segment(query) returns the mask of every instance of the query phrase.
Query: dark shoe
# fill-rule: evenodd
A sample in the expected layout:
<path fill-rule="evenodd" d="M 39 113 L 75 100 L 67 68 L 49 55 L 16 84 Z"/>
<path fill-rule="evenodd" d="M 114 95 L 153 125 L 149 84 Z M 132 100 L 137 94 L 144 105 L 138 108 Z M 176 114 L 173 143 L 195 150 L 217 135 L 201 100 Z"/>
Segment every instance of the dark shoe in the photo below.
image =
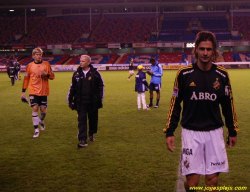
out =
<path fill-rule="evenodd" d="M 41 121 L 39 122 L 40 126 L 40 130 L 43 131 L 45 130 L 45 125 L 43 121 Z"/>
<path fill-rule="evenodd" d="M 94 142 L 95 140 L 94 135 L 90 136 L 89 135 L 89 140 L 90 142 Z"/>
<path fill-rule="evenodd" d="M 150 104 L 148 105 L 147 106 L 147 107 L 151 107 L 154 106 Z"/>
<path fill-rule="evenodd" d="M 78 145 L 79 148 L 83 148 L 88 146 L 87 141 L 83 140 L 81 141 L 80 142 Z"/>

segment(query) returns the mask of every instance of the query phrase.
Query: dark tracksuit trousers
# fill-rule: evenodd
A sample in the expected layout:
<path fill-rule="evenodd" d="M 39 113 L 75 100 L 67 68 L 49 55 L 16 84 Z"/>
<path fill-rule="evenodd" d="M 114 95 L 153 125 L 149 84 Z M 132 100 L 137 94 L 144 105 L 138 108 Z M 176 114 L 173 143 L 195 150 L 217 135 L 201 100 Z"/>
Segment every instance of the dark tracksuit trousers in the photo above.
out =
<path fill-rule="evenodd" d="M 98 121 L 98 108 L 93 108 L 93 104 L 89 103 L 82 103 L 79 111 L 78 112 L 78 127 L 79 131 L 78 136 L 79 141 L 83 140 L 87 140 L 87 122 L 89 122 L 89 134 L 90 136 L 96 133 L 97 133 Z"/>
<path fill-rule="evenodd" d="M 87 140 L 87 129 L 88 129 L 87 125 L 89 122 L 89 136 L 91 136 L 96 133 L 97 133 L 98 121 L 98 108 L 94 107 L 93 100 L 92 96 L 93 97 L 91 89 L 91 82 L 87 79 L 89 79 L 89 74 L 87 74 L 87 77 L 82 78 L 81 81 L 81 99 L 80 106 L 78 112 L 78 130 L 79 128 L 78 138 L 80 141 L 83 140 Z"/>

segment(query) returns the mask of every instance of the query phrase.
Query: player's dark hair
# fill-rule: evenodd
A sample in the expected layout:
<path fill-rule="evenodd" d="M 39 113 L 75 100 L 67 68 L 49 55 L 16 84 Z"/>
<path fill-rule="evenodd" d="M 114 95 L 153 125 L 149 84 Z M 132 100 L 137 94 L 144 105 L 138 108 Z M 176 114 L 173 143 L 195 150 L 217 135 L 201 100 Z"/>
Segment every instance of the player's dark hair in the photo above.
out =
<path fill-rule="evenodd" d="M 154 58 L 150 58 L 149 62 L 152 63 L 152 62 L 156 62 L 156 59 Z"/>
<path fill-rule="evenodd" d="M 193 56 L 196 61 L 197 61 L 198 57 L 197 49 L 198 49 L 199 44 L 203 41 L 211 41 L 213 45 L 213 50 L 214 52 L 212 58 L 212 62 L 216 62 L 220 60 L 219 53 L 217 45 L 216 35 L 215 37 L 214 33 L 207 31 L 202 31 L 198 33 L 195 40 L 195 46 L 193 50 L 192 51 Z"/>

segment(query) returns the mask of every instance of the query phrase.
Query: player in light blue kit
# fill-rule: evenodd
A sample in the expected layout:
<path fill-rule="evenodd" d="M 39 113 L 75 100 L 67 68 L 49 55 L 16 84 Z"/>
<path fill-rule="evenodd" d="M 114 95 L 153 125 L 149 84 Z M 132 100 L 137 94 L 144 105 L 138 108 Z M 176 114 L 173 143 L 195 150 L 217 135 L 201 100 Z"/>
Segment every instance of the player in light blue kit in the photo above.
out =
<path fill-rule="evenodd" d="M 154 107 L 154 108 L 158 108 L 159 106 L 160 95 L 161 87 L 161 78 L 163 74 L 163 70 L 161 64 L 154 58 L 150 58 L 150 61 L 148 61 L 152 64 L 151 67 L 151 71 L 146 72 L 151 76 L 150 86 L 149 84 L 150 94 L 150 102 L 149 107 L 152 107 L 153 105 L 153 91 L 156 91 L 157 95 L 157 101 L 155 106 Z"/>
<path fill-rule="evenodd" d="M 137 97 L 137 102 L 138 110 L 142 109 L 141 108 L 141 102 L 143 106 L 143 110 L 149 110 L 151 109 L 147 108 L 145 97 L 145 91 L 148 91 L 147 86 L 148 88 L 148 82 L 146 80 L 146 74 L 142 71 L 144 66 L 140 65 L 138 67 L 137 66 L 138 72 L 135 77 L 136 78 L 135 87 L 135 91 L 138 92 Z"/>

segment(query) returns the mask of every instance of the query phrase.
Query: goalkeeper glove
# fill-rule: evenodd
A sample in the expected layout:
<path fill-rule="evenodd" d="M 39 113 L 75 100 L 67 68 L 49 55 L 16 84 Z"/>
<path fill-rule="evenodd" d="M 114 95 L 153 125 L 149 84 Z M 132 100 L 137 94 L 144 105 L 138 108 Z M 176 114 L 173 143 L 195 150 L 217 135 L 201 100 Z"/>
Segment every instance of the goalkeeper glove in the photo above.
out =
<path fill-rule="evenodd" d="M 21 100 L 23 102 L 29 104 L 29 102 L 27 98 L 22 97 Z"/>
<path fill-rule="evenodd" d="M 69 107 L 73 110 L 75 110 L 75 105 L 71 103 L 70 105 L 69 103 Z"/>

